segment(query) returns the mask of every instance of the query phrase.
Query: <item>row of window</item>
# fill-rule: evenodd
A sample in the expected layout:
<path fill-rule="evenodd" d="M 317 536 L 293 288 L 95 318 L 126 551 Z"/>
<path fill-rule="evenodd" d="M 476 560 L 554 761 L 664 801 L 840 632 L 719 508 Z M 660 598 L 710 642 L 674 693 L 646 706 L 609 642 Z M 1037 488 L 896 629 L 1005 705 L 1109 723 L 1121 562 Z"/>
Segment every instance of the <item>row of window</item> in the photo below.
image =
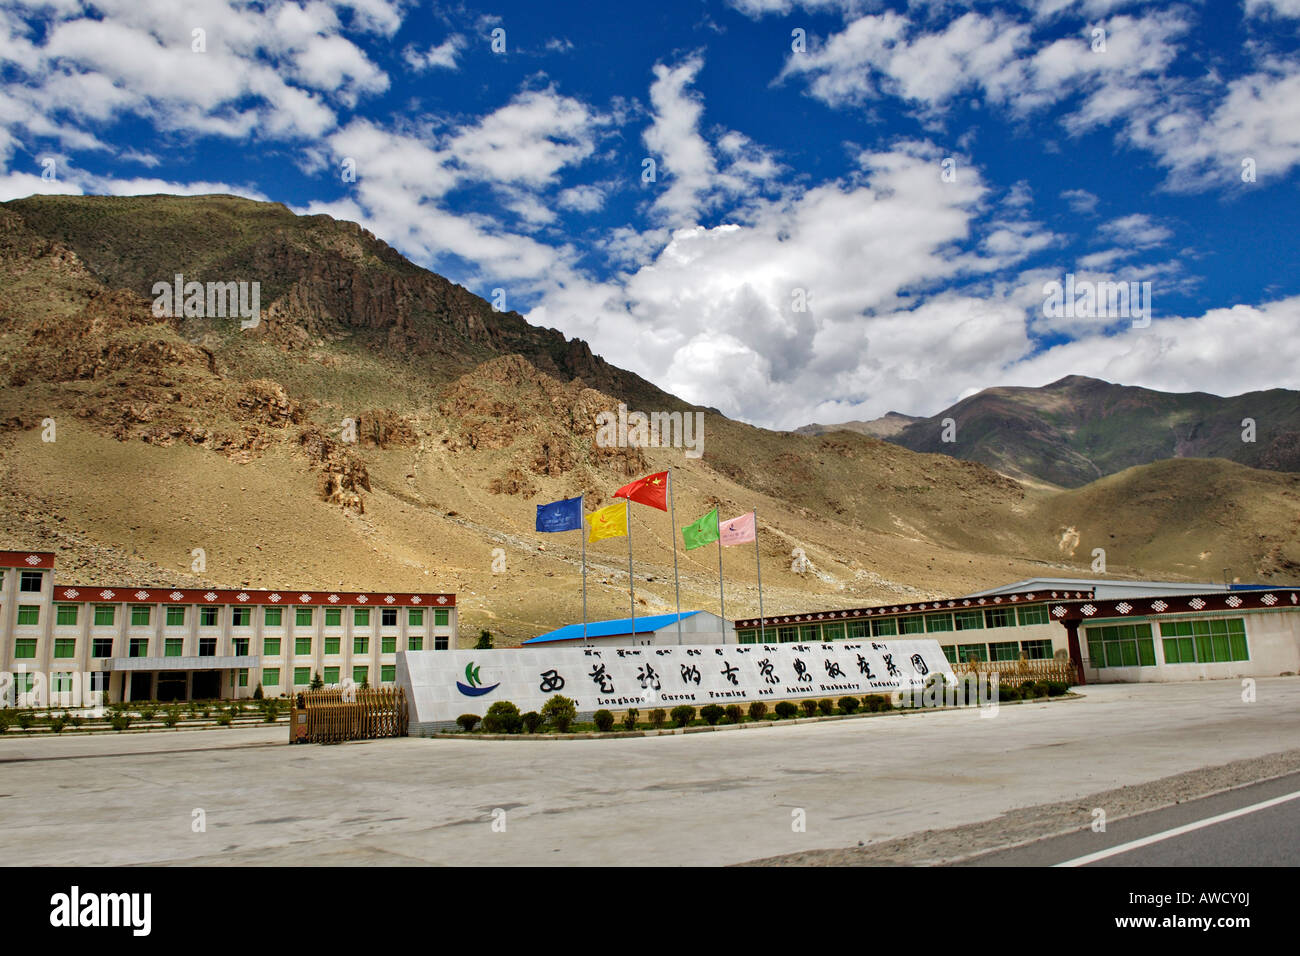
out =
<path fill-rule="evenodd" d="M 1250 659 L 1243 618 L 1163 622 L 1159 624 L 1164 664 L 1246 661 Z M 1150 624 L 1113 625 L 1087 628 L 1087 640 L 1091 665 L 1097 667 L 1156 666 L 1155 644 Z"/>
<path fill-rule="evenodd" d="M 53 655 L 56 660 L 76 658 L 77 639 L 72 637 L 55 637 Z M 37 638 L 16 638 L 14 648 L 14 659 L 35 659 L 37 648 Z M 105 658 L 113 656 L 113 638 L 91 638 L 91 658 Z M 184 637 L 165 637 L 163 644 L 163 657 L 183 657 Z M 149 657 L 149 638 L 129 638 L 128 657 Z M 298 637 L 293 640 L 295 656 L 310 656 L 313 652 L 313 642 L 311 637 Z M 263 656 L 276 657 L 281 655 L 282 639 L 268 637 L 263 640 Z M 216 638 L 200 638 L 198 656 L 216 656 Z M 353 637 L 353 655 L 367 655 L 370 651 L 370 637 Z M 337 655 L 341 653 L 341 638 L 326 636 L 323 649 L 326 655 Z M 396 653 L 398 638 L 394 635 L 380 637 L 381 654 Z M 232 642 L 234 655 L 241 656 L 249 654 L 249 638 L 233 638 Z M 423 650 L 423 636 L 408 636 L 406 649 L 412 651 Z M 448 650 L 448 635 L 439 635 L 434 638 L 434 650 Z"/>
<path fill-rule="evenodd" d="M 56 606 L 56 624 L 60 626 L 77 625 L 80 605 L 66 604 Z M 94 626 L 113 626 L 116 618 L 117 605 L 96 605 L 93 609 Z M 19 605 L 17 624 L 22 625 L 39 625 L 40 605 Z M 149 626 L 153 606 L 137 605 L 130 608 L 130 626 Z M 165 607 L 165 623 L 168 627 L 185 625 L 187 607 L 174 605 Z M 235 627 L 250 626 L 253 608 L 231 607 L 231 624 Z M 312 627 L 315 608 L 299 607 L 294 609 L 294 627 Z M 216 626 L 219 620 L 220 607 L 199 607 L 200 626 Z M 284 608 L 266 607 L 264 611 L 264 627 L 281 627 Z M 325 627 L 341 627 L 343 608 L 323 608 Z M 380 608 L 380 623 L 381 627 L 393 627 L 398 625 L 398 608 Z M 371 608 L 353 608 L 353 627 L 369 627 Z M 408 627 L 422 627 L 424 622 L 424 609 L 408 608 Z M 434 626 L 447 626 L 449 622 L 449 609 L 434 609 Z"/>
<path fill-rule="evenodd" d="M 778 643 L 860 640 L 867 638 L 1004 627 L 1025 626 L 1049 623 L 1046 605 L 1029 605 L 1017 608 L 1007 607 L 921 614 L 899 617 L 800 625 L 782 625 L 773 629 Z M 760 630 L 746 629 L 737 633 L 741 644 L 758 643 Z"/>
<path fill-rule="evenodd" d="M 37 571 L 21 571 L 19 575 L 19 593 L 40 593 L 43 588 L 43 572 Z M 5 571 L 0 569 L 0 589 L 3 589 Z"/>
<path fill-rule="evenodd" d="M 312 683 L 311 667 L 293 667 L 293 687 L 307 687 Z M 280 668 L 262 668 L 262 683 L 265 688 L 277 687 L 280 683 Z M 327 686 L 336 686 L 340 684 L 340 666 L 328 666 L 323 668 L 322 681 Z M 359 665 L 352 668 L 352 681 L 359 686 L 368 682 L 369 674 L 369 666 Z M 394 683 L 396 679 L 396 664 L 382 664 L 380 668 L 380 683 Z M 239 686 L 247 686 L 245 682 Z"/>
<path fill-rule="evenodd" d="M 1022 655 L 1029 660 L 1051 659 L 1054 655 L 1053 642 L 1049 639 L 1038 640 L 946 645 L 940 646 L 950 664 L 973 661 L 1019 661 Z"/>

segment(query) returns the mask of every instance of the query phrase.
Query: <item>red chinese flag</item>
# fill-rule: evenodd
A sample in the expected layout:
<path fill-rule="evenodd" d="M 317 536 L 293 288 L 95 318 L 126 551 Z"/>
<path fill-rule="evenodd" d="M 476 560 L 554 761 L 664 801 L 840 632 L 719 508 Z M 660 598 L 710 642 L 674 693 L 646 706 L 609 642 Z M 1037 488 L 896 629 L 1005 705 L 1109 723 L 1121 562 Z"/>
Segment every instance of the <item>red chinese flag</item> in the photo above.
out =
<path fill-rule="evenodd" d="M 627 484 L 614 493 L 614 497 L 626 498 L 631 501 L 653 507 L 668 512 L 667 495 L 668 474 L 666 471 L 647 476 Z"/>

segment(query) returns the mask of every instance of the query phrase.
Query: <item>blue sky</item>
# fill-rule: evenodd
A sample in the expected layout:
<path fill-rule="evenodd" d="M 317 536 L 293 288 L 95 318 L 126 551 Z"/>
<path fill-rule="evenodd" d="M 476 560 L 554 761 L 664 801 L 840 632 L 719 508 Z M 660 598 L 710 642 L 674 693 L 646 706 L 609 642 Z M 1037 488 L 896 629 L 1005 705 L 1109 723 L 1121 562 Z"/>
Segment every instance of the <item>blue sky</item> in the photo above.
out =
<path fill-rule="evenodd" d="M 542 324 L 588 340 L 598 353 L 688 399 L 768 427 L 875 417 L 890 409 L 927 415 L 987 385 L 1044 384 L 1071 372 L 1170 390 L 1242 391 L 1300 384 L 1297 175 L 1300 171 L 1300 0 L 1176 4 L 1054 0 L 975 4 L 736 0 L 727 3 L 438 5 L 391 0 L 230 2 L 226 0 L 0 0 L 0 199 L 43 193 L 231 192 L 358 221 L 416 261 Z M 1044 285 L 1070 273 L 1082 280 L 1150 284 L 1151 324 L 1116 315 L 1058 318 L 1044 312 Z"/>

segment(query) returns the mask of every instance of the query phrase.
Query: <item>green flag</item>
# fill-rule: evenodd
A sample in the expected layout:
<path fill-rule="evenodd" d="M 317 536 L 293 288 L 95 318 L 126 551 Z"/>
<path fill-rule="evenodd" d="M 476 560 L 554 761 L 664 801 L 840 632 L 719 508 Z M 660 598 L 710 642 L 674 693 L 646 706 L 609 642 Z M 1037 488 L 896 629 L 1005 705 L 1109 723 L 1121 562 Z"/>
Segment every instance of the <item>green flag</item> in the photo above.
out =
<path fill-rule="evenodd" d="M 719 515 L 717 507 L 690 525 L 683 528 L 682 532 L 686 551 L 717 541 L 719 537 Z"/>

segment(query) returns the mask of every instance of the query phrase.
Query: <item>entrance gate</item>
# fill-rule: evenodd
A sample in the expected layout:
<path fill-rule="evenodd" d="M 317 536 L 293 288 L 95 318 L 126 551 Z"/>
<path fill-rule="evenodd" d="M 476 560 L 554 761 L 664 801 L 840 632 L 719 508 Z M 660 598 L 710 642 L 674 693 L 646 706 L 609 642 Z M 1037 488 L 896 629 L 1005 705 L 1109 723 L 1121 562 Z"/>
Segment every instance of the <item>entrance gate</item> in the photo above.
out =
<path fill-rule="evenodd" d="M 351 740 L 407 736 L 408 718 L 405 694 L 401 688 L 329 688 L 297 693 L 290 715 L 291 743 L 330 743 Z"/>

